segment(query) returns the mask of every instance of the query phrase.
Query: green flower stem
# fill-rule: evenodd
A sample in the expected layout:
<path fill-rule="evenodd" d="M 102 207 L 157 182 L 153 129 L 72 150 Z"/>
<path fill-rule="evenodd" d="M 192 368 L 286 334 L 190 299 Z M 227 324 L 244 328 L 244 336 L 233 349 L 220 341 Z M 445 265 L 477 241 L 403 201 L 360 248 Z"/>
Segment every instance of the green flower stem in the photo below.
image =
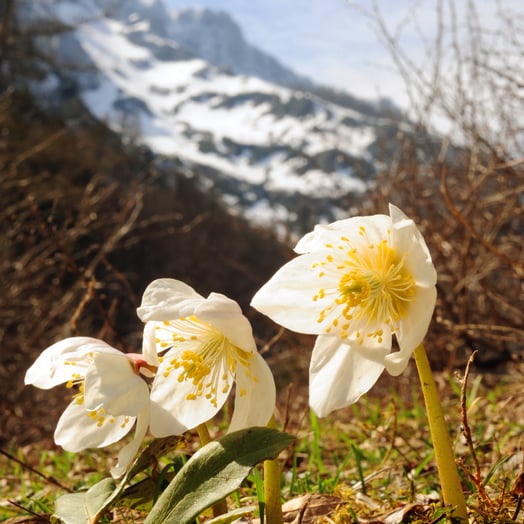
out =
<path fill-rule="evenodd" d="M 281 487 L 280 483 L 281 479 L 281 473 L 277 455 L 276 459 L 264 461 L 264 494 L 265 502 L 266 522 L 269 524 L 283 524 L 283 518 L 281 498 Z M 272 417 L 267 426 L 271 428 L 276 428 L 276 423 L 274 417 Z"/>
<path fill-rule="evenodd" d="M 197 428 L 197 430 L 202 446 L 204 446 L 210 442 L 211 438 L 206 424 L 202 422 Z M 214 504 L 212 509 L 214 517 L 225 514 L 228 510 L 226 498 Z"/>
<path fill-rule="evenodd" d="M 454 508 L 453 516 L 467 522 L 468 518 L 466 503 L 448 432 L 436 386 L 424 346 L 420 344 L 414 353 L 416 363 L 424 397 L 435 454 L 444 503 Z"/>

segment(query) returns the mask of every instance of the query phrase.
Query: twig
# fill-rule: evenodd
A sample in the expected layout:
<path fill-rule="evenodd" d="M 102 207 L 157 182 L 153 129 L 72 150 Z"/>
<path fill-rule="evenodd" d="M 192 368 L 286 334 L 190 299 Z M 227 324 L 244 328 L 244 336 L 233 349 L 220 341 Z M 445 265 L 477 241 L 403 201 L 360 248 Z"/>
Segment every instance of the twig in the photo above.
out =
<path fill-rule="evenodd" d="M 446 205 L 448 209 L 457 221 L 462 224 L 471 235 L 482 244 L 482 246 L 498 258 L 508 264 L 515 272 L 520 277 L 524 276 L 524 267 L 518 261 L 514 261 L 509 255 L 499 249 L 487 240 L 475 230 L 473 226 L 462 214 L 457 208 L 453 202 L 449 193 L 449 189 L 447 185 L 447 171 L 445 167 L 443 167 L 441 173 L 441 191 Z"/>
<path fill-rule="evenodd" d="M 466 403 L 467 397 L 467 384 L 471 366 L 478 352 L 476 349 L 468 360 L 465 371 L 461 391 L 461 396 L 460 400 L 461 406 L 461 430 L 466 442 L 475 466 L 475 473 L 474 475 L 467 471 L 460 460 L 460 464 L 463 470 L 473 482 L 484 501 L 492 508 L 492 502 L 485 490 L 482 484 L 481 471 L 472 437 L 468 420 Z"/>
<path fill-rule="evenodd" d="M 71 493 L 73 491 L 63 485 L 53 477 L 45 474 L 37 470 L 30 465 L 17 458 L 8 452 L 0 448 L 0 454 L 2 454 L 14 462 L 15 462 L 24 468 L 46 480 L 48 482 L 62 489 Z"/>
<path fill-rule="evenodd" d="M 80 302 L 74 312 L 70 320 L 71 332 L 74 336 L 78 334 L 78 321 L 85 307 L 89 301 L 93 298 L 94 294 L 95 286 L 97 282 L 93 276 L 87 284 L 87 288 Z"/>
<path fill-rule="evenodd" d="M 523 497 L 522 495 L 519 495 L 517 499 L 517 502 L 515 510 L 512 517 L 510 518 L 514 521 L 516 521 L 518 516 L 519 515 L 522 503 Z"/>
<path fill-rule="evenodd" d="M 12 505 L 19 509 L 28 513 L 34 517 L 44 522 L 51 523 L 50 519 L 43 515 L 34 512 L 28 508 L 25 507 L 10 499 L 6 500 Z M 34 522 L 34 518 L 30 518 L 22 520 L 17 520 L 17 524 L 21 524 L 25 522 Z"/>
<path fill-rule="evenodd" d="M 282 337 L 286 330 L 284 327 L 281 327 L 277 333 L 266 343 L 263 346 L 259 351 L 260 355 L 265 353 Z"/>

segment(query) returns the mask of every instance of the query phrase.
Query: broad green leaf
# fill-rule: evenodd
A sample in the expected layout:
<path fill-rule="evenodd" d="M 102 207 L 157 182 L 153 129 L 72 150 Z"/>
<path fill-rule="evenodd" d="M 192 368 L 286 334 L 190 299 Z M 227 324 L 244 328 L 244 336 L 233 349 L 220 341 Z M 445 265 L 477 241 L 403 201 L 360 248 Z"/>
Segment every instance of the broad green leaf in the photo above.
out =
<path fill-rule="evenodd" d="M 85 492 L 80 493 L 66 494 L 56 499 L 55 504 L 55 510 L 51 518 L 51 522 L 54 523 L 61 522 L 65 524 L 86 524 L 88 521 L 88 517 L 83 508 L 84 506 L 84 502 Z"/>
<path fill-rule="evenodd" d="M 65 524 L 86 524 L 98 521 L 101 508 L 103 508 L 107 500 L 115 490 L 115 484 L 113 478 L 106 478 L 93 486 L 85 492 L 65 495 L 57 499 L 55 505 L 55 511 L 53 517 L 60 520 Z"/>
<path fill-rule="evenodd" d="M 124 489 L 129 480 L 152 464 L 156 464 L 158 458 L 170 451 L 178 448 L 181 442 L 185 442 L 182 437 L 172 436 L 164 438 L 152 440 L 135 460 L 132 466 L 126 473 L 117 487 L 112 478 L 107 478 L 94 485 L 86 492 L 65 495 L 56 499 L 54 517 L 66 524 L 87 524 L 96 523 L 104 513 L 117 503 L 120 498 L 124 498 L 125 502 L 133 505 L 128 507 L 151 507 L 154 499 L 155 491 L 153 482 L 151 481 L 151 490 L 148 484 L 137 483 L 137 487 L 142 484 L 143 489 L 147 484 L 148 490 L 144 488 L 137 497 L 137 490 L 132 485 L 124 494 Z M 150 501 L 146 500 L 150 495 Z"/>
<path fill-rule="evenodd" d="M 120 493 L 118 498 L 111 507 L 123 507 L 145 511 L 150 511 L 155 500 L 168 485 L 170 480 L 175 475 L 171 474 L 169 476 L 156 478 L 154 479 L 150 477 L 144 479 L 128 487 Z"/>
<path fill-rule="evenodd" d="M 177 436 L 170 436 L 163 438 L 155 439 L 149 443 L 135 460 L 133 464 L 123 477 L 118 486 L 99 508 L 95 516 L 94 523 L 100 518 L 102 514 L 116 504 L 122 496 L 125 485 L 135 476 L 140 472 L 144 470 L 152 464 L 156 464 L 159 457 L 163 456 L 169 451 L 175 450 L 179 447 L 181 442 L 185 442 L 184 438 Z M 154 490 L 143 493 L 145 494 L 141 499 L 141 504 L 146 504 L 146 496 L 151 494 L 151 503 L 148 507 L 152 506 Z"/>
<path fill-rule="evenodd" d="M 101 509 L 105 506 L 105 502 L 109 498 L 116 488 L 114 480 L 111 478 L 106 478 L 91 487 L 85 494 L 85 499 L 84 506 L 89 519 L 88 522 L 96 522 Z"/>
<path fill-rule="evenodd" d="M 273 459 L 294 440 L 292 436 L 274 429 L 263 427 L 255 427 L 229 434 L 216 441 L 211 442 L 196 452 L 182 468 L 159 498 L 146 519 L 144 524 L 187 524 L 193 521 L 202 511 L 216 503 L 238 488 L 254 466 L 265 459 Z"/>
<path fill-rule="evenodd" d="M 158 438 L 151 441 L 135 460 L 132 466 L 123 478 L 122 481 L 123 483 L 127 482 L 138 473 L 142 471 L 151 465 L 157 462 L 159 457 L 166 455 L 169 452 L 178 449 L 187 443 L 185 439 L 181 436 L 171 436 L 163 438 Z"/>

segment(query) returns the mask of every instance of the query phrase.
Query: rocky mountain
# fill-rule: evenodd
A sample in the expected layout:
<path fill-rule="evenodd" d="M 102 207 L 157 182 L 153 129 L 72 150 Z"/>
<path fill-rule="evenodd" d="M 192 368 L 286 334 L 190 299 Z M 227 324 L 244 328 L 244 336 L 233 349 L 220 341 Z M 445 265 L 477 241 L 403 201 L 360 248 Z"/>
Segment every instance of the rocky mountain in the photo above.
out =
<path fill-rule="evenodd" d="M 169 32 L 173 39 L 198 56 L 211 63 L 219 66 L 236 75 L 243 75 L 254 76 L 275 84 L 279 84 L 294 88 L 310 88 L 314 85 L 311 80 L 294 72 L 282 64 L 275 58 L 251 45 L 245 40 L 242 30 L 227 12 L 207 9 L 183 9 L 174 13 Z"/>
<path fill-rule="evenodd" d="M 385 144 L 395 131 L 394 111 L 381 109 L 378 103 L 359 101 L 349 95 L 315 87 L 312 82 L 301 78 L 272 58 L 246 43 L 241 31 L 228 14 L 209 11 L 168 13 L 161 0 L 43 0 L 21 4 L 20 17 L 26 26 L 59 24 L 61 28 L 39 37 L 38 46 L 48 58 L 45 81 L 38 84 L 42 100 L 64 107 L 70 97 L 79 97 L 93 115 L 121 133 L 125 140 L 143 143 L 166 161 L 177 162 L 190 177 L 197 173 L 204 185 L 220 194 L 232 211 L 243 214 L 255 222 L 287 232 L 302 232 L 321 219 L 331 220 L 347 215 L 352 204 L 373 181 Z M 300 88 L 292 89 L 291 84 L 300 84 Z"/>

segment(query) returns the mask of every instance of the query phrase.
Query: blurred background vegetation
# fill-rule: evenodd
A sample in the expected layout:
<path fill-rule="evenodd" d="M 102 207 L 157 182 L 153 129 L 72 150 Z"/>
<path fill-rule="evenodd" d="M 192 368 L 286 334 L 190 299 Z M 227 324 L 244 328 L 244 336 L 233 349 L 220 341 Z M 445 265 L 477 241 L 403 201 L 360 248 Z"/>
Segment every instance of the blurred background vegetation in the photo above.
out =
<path fill-rule="evenodd" d="M 214 290 L 237 300 L 253 323 L 259 347 L 271 346 L 265 353 L 281 388 L 290 382 L 305 385 L 312 338 L 284 332 L 248 307 L 252 294 L 281 264 L 293 256 L 291 244 L 230 214 L 217 195 L 202 190 L 197 172 L 187 178 L 140 146 L 126 144 L 101 122 L 93 120 L 77 99 L 61 112 L 48 110 L 32 96 L 27 86 L 38 73 L 38 61 L 52 58 L 39 56 L 30 31 L 19 32 L 12 15 L 16 3 L 8 0 L 1 5 L 0 42 L 0 331 L 0 412 L 0 441 L 25 443 L 51 437 L 58 413 L 65 403 L 63 391 L 45 392 L 23 386 L 24 372 L 40 351 L 60 338 L 76 335 L 99 337 L 125 351 L 140 351 L 142 326 L 135 313 L 144 287 L 159 276 L 183 279 L 204 296 Z M 393 160 L 384 165 L 376 183 L 361 200 L 359 214 L 386 213 L 388 201 L 396 204 L 419 224 L 432 253 L 439 275 L 437 308 L 426 343 L 434 367 L 454 369 L 462 365 L 474 349 L 480 350 L 476 365 L 490 370 L 520 361 L 524 347 L 524 233 L 523 69 L 505 61 L 507 54 L 523 57 L 524 45 L 514 19 L 508 18 L 498 31 L 500 47 L 488 45 L 481 27 L 472 19 L 468 43 L 454 42 L 453 25 L 441 22 L 436 39 L 427 45 L 437 51 L 441 45 L 455 53 L 453 70 L 441 67 L 439 52 L 434 52 L 424 71 L 402 49 L 378 11 L 368 12 L 412 94 L 412 114 L 421 132 L 415 136 L 404 136 L 401 124 L 395 138 L 383 147 L 395 152 Z M 444 115 L 451 124 L 450 132 L 436 137 L 430 130 L 435 114 Z"/>

